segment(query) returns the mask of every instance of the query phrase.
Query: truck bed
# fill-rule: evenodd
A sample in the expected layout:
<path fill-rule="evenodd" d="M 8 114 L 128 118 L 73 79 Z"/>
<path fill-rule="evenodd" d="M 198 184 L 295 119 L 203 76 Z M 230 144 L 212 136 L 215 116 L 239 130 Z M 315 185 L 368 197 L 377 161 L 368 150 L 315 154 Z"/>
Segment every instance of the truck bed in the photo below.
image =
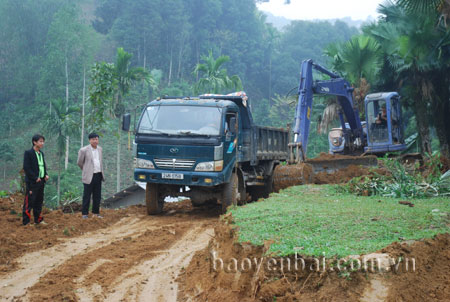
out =
<path fill-rule="evenodd" d="M 287 129 L 270 127 L 254 126 L 256 146 L 256 150 L 255 151 L 257 160 L 287 160 L 289 155 L 288 153 L 289 133 Z"/>

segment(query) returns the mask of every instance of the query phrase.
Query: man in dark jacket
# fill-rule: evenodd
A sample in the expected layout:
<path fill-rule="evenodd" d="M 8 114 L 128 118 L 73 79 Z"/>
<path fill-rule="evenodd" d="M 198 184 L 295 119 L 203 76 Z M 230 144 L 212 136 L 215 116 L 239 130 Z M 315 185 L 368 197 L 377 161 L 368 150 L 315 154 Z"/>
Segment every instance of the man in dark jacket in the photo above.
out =
<path fill-rule="evenodd" d="M 26 192 L 23 209 L 23 224 L 26 225 L 30 223 L 31 219 L 31 209 L 33 212 L 34 220 L 35 224 L 44 224 L 42 215 L 41 215 L 44 193 L 44 189 L 45 183 L 49 178 L 47 171 L 43 152 L 40 150 L 44 147 L 45 138 L 41 135 L 37 134 L 32 137 L 33 147 L 29 150 L 25 151 L 24 155 L 23 168 L 25 173 Z"/>

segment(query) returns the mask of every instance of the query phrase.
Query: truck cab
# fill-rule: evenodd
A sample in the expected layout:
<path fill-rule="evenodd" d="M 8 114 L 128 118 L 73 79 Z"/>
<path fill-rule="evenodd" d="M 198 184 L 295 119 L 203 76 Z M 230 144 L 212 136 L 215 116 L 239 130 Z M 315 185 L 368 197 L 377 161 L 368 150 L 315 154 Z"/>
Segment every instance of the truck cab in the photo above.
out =
<path fill-rule="evenodd" d="M 143 111 L 137 129 L 135 141 L 137 145 L 135 180 L 152 183 L 188 185 L 214 186 L 228 179 L 234 164 L 235 145 L 238 131 L 233 127 L 240 126 L 236 122 L 239 115 L 237 105 L 229 101 L 222 101 L 195 99 L 163 99 L 150 102 Z M 234 125 L 231 125 L 232 117 Z"/>

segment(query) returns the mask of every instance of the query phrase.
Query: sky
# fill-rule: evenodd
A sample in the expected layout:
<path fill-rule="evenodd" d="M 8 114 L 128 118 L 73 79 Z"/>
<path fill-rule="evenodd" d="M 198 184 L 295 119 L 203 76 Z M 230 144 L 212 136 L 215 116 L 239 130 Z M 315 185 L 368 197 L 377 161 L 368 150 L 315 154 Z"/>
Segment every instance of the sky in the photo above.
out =
<path fill-rule="evenodd" d="M 354 20 L 365 20 L 370 16 L 375 18 L 379 15 L 376 11 L 378 5 L 384 2 L 383 0 L 291 0 L 291 4 L 284 5 L 285 0 L 271 0 L 269 2 L 258 4 L 258 8 L 263 11 L 267 11 L 276 16 L 281 16 L 293 20 L 331 19 L 350 17 Z"/>

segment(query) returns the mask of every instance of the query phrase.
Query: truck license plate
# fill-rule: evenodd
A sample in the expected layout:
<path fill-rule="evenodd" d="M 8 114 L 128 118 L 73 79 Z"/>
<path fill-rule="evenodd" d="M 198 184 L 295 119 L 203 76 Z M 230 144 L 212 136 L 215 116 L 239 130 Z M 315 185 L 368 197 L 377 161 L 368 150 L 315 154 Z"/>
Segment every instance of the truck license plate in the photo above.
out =
<path fill-rule="evenodd" d="M 173 179 L 182 180 L 184 175 L 180 173 L 162 173 L 162 178 L 165 179 Z"/>

